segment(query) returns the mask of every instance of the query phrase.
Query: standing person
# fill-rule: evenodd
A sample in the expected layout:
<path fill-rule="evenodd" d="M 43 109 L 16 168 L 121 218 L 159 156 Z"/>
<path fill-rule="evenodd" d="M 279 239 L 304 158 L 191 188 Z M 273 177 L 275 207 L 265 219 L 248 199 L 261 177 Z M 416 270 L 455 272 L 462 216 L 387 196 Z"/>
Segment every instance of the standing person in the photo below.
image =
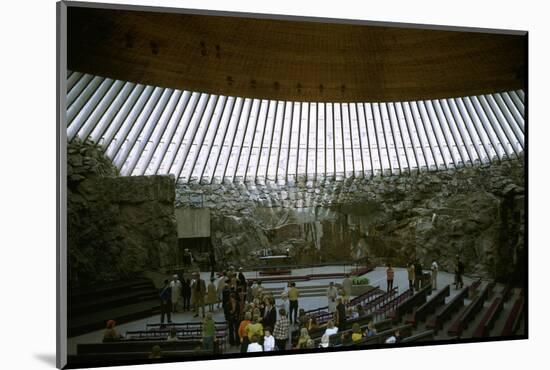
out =
<path fill-rule="evenodd" d="M 274 306 L 274 303 L 273 298 L 269 297 L 265 297 L 264 300 L 264 309 L 262 322 L 264 326 L 264 327 L 268 327 L 272 328 L 275 326 L 277 315 L 276 310 Z"/>
<path fill-rule="evenodd" d="M 288 293 L 291 287 L 291 282 L 287 282 L 287 284 L 281 294 L 281 298 L 282 302 L 281 306 L 285 308 L 288 313 L 290 309 L 288 299 Z"/>
<path fill-rule="evenodd" d="M 222 296 L 222 305 L 226 321 L 229 322 L 229 299 L 232 292 L 230 287 L 229 284 L 229 280 L 226 280 L 226 282 L 223 289 Z"/>
<path fill-rule="evenodd" d="M 462 278 L 464 271 L 464 265 L 459 255 L 457 255 L 457 259 L 455 273 L 455 279 L 456 289 L 462 288 L 463 286 L 463 278 Z"/>
<path fill-rule="evenodd" d="M 432 286 L 432 290 L 437 290 L 437 281 L 438 269 L 438 265 L 435 259 L 432 261 L 431 268 L 431 274 Z"/>
<path fill-rule="evenodd" d="M 387 278 L 387 292 L 390 292 L 393 288 L 394 275 L 394 271 L 391 265 L 392 264 L 388 264 L 386 272 Z"/>
<path fill-rule="evenodd" d="M 291 289 L 290 287 L 288 295 L 289 301 L 289 315 L 291 323 L 296 323 L 297 316 L 298 310 L 298 302 L 299 292 L 297 288 L 296 287 L 296 283 L 292 281 L 291 285 Z M 294 316 L 293 318 L 293 314 L 294 312 Z"/>
<path fill-rule="evenodd" d="M 168 279 L 164 280 L 164 284 L 163 288 L 161 288 L 159 296 L 160 296 L 161 304 L 160 308 L 161 312 L 161 324 L 164 324 L 165 314 L 167 318 L 168 323 L 172 323 L 171 318 L 172 303 L 171 299 L 172 295 L 171 290 Z"/>
<path fill-rule="evenodd" d="M 245 299 L 247 303 L 252 303 L 254 299 L 253 288 L 252 290 L 253 281 L 249 280 L 248 282 L 247 280 L 246 298 Z"/>
<path fill-rule="evenodd" d="M 208 312 L 205 316 L 202 326 L 202 342 L 204 350 L 213 351 L 214 349 L 214 343 L 216 339 L 215 336 L 215 324 L 212 318 L 212 313 Z"/>
<path fill-rule="evenodd" d="M 350 297 L 352 293 L 352 286 L 353 284 L 349 274 L 346 274 L 345 277 L 342 282 L 342 288 L 344 292 L 344 302 L 342 303 L 347 304 L 349 301 Z"/>
<path fill-rule="evenodd" d="M 262 282 L 258 280 L 256 283 L 256 287 L 253 290 L 253 297 L 258 299 L 261 300 L 263 295 L 264 289 L 262 286 Z"/>
<path fill-rule="evenodd" d="M 407 269 L 409 285 L 409 289 L 413 291 L 414 291 L 415 270 L 415 268 L 413 262 L 411 261 L 408 266 Z"/>
<path fill-rule="evenodd" d="M 183 279 L 182 286 L 183 309 L 185 311 L 190 310 L 191 289 L 191 281 L 188 279 Z"/>
<path fill-rule="evenodd" d="M 245 313 L 244 318 L 239 324 L 238 333 L 240 340 L 241 345 L 240 350 L 241 354 L 247 352 L 248 344 L 249 346 L 250 342 L 246 329 L 246 328 L 251 322 L 252 315 L 250 311 L 249 311 Z"/>
<path fill-rule="evenodd" d="M 240 341 L 239 337 L 238 332 L 240 321 L 240 313 L 239 302 L 236 293 L 231 293 L 229 298 L 228 311 L 228 315 L 229 341 L 230 345 L 239 345 Z"/>
<path fill-rule="evenodd" d="M 226 271 L 222 272 L 217 282 L 218 305 L 218 307 L 219 309 L 222 304 L 223 300 L 223 292 L 225 287 L 226 279 L 225 272 Z"/>
<path fill-rule="evenodd" d="M 171 297 L 172 305 L 171 309 L 173 313 L 177 313 L 177 307 L 179 302 L 182 285 L 177 274 L 174 274 L 170 283 L 171 293 Z"/>
<path fill-rule="evenodd" d="M 215 256 L 214 252 L 211 250 L 209 254 L 209 261 L 211 273 L 210 279 L 214 279 L 215 275 L 215 269 L 216 265 Z"/>
<path fill-rule="evenodd" d="M 416 259 L 415 266 L 415 286 L 417 290 L 420 290 L 422 288 L 423 284 L 423 271 L 422 266 L 419 259 Z"/>
<path fill-rule="evenodd" d="M 214 283 L 215 279 L 211 277 L 207 290 L 207 303 L 209 306 L 210 313 L 214 310 L 214 304 L 216 303 L 217 297 L 216 287 Z"/>
<path fill-rule="evenodd" d="M 255 337 L 259 338 L 256 340 L 260 341 L 264 334 L 264 328 L 261 322 L 260 321 L 260 316 L 256 315 L 253 315 L 253 319 L 251 324 L 247 325 L 246 330 L 248 337 L 251 341 L 251 338 Z"/>
<path fill-rule="evenodd" d="M 334 282 L 330 282 L 326 293 L 328 302 L 328 312 L 333 314 L 336 310 L 336 300 L 338 293 L 338 289 L 334 286 Z"/>
<path fill-rule="evenodd" d="M 289 325 L 290 325 L 285 308 L 281 308 L 279 311 L 279 318 L 276 322 L 273 333 L 276 343 L 277 348 L 280 350 L 285 350 L 289 335 Z"/>
<path fill-rule="evenodd" d="M 337 298 L 336 317 L 336 325 L 339 329 L 341 331 L 346 330 L 346 310 L 341 298 Z"/>
<path fill-rule="evenodd" d="M 247 281 L 244 275 L 242 267 L 240 267 L 239 270 L 239 272 L 237 276 L 237 282 L 239 287 L 242 287 L 244 293 L 245 291 L 246 293 L 247 285 Z"/>
<path fill-rule="evenodd" d="M 271 334 L 271 327 L 266 327 L 264 333 L 265 333 L 263 343 L 263 347 L 264 351 L 274 351 L 275 349 L 275 340 L 273 336 Z"/>
<path fill-rule="evenodd" d="M 192 286 L 192 290 L 194 301 L 193 303 L 196 310 L 194 317 L 199 317 L 201 310 L 202 312 L 202 317 L 206 316 L 205 315 L 205 309 L 204 304 L 205 306 L 206 285 L 204 280 L 200 276 L 200 272 L 194 272 L 195 279 L 194 281 L 194 285 Z"/>
<path fill-rule="evenodd" d="M 241 286 L 237 290 L 237 295 L 239 302 L 240 312 L 240 316 L 241 318 L 244 313 L 246 305 L 246 294 Z"/>

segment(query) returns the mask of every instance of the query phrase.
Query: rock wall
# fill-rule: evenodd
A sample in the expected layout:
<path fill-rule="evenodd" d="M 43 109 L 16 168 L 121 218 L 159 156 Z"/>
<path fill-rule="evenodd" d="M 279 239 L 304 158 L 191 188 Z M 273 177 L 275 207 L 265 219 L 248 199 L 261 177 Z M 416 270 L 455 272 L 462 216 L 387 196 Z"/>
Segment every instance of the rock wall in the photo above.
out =
<path fill-rule="evenodd" d="M 301 263 L 360 259 L 367 256 L 376 264 L 404 265 L 410 258 L 418 258 L 427 266 L 434 257 L 444 269 L 452 271 L 456 253 L 463 257 L 469 274 L 505 280 L 520 279 L 524 253 L 523 237 L 524 229 L 524 175 L 523 158 L 485 165 L 435 172 L 414 172 L 397 176 L 378 176 L 369 179 L 353 178 L 342 181 L 307 181 L 300 179 L 295 183 L 278 184 L 273 182 L 262 184 L 176 184 L 176 207 L 208 207 L 211 211 L 212 242 L 219 260 L 231 264 L 253 265 L 259 262 L 256 257 L 263 249 L 269 249 L 276 253 L 289 249 L 294 261 Z M 195 201 L 202 196 L 202 203 Z"/>
<path fill-rule="evenodd" d="M 173 178 L 164 176 L 119 177 L 116 169 L 98 148 L 89 143 L 85 144 L 76 141 L 68 145 L 67 211 L 68 229 L 68 261 L 69 287 L 77 287 L 127 278 L 145 270 L 152 270 L 174 263 L 177 244 L 177 237 L 174 211 L 175 183 Z"/>

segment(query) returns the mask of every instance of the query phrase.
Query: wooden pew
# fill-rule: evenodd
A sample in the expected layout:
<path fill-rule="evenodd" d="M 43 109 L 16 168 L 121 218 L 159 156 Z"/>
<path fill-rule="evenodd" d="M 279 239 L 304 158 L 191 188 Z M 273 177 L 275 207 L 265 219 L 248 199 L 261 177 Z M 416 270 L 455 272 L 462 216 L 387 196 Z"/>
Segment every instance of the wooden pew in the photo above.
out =
<path fill-rule="evenodd" d="M 448 319 L 464 305 L 464 300 L 467 296 L 470 288 L 464 288 L 444 306 L 440 309 L 436 311 L 435 315 L 427 321 L 426 326 L 429 329 L 433 329 L 437 332 Z"/>
<path fill-rule="evenodd" d="M 432 286 L 430 282 L 419 291 L 413 295 L 406 299 L 397 306 L 394 311 L 389 313 L 388 317 L 392 318 L 395 322 L 399 322 L 404 315 L 409 312 L 413 311 L 414 308 L 425 303 L 428 295 L 430 295 L 432 291 Z"/>
<path fill-rule="evenodd" d="M 107 361 L 121 361 L 144 360 L 148 360 L 152 350 L 145 352 L 126 352 L 104 353 L 95 353 L 72 355 L 68 356 L 68 364 L 73 365 L 81 364 L 84 365 L 99 362 L 103 363 Z M 162 352 L 162 358 L 182 358 L 200 356 L 207 356 L 212 354 L 212 351 L 198 350 L 170 351 Z"/>
<path fill-rule="evenodd" d="M 365 315 L 365 316 L 350 320 L 346 321 L 346 326 L 349 328 L 355 323 L 357 323 L 362 327 L 366 327 L 369 322 L 373 320 L 373 315 Z M 316 340 L 320 340 L 326 329 L 326 327 L 324 326 L 312 330 L 308 333 L 311 339 Z M 292 343 L 296 343 L 299 336 L 299 330 L 292 332 Z M 352 331 L 351 329 L 348 329 L 342 332 Z M 338 333 L 334 335 L 340 334 L 341 332 Z"/>
<path fill-rule="evenodd" d="M 519 324 L 524 308 L 524 297 L 520 295 L 521 296 L 517 298 L 512 307 L 509 315 L 506 321 L 503 329 L 501 333 L 502 336 L 510 336 L 514 334 Z"/>
<path fill-rule="evenodd" d="M 331 345 L 342 344 L 342 343 L 351 344 L 352 340 L 351 339 L 352 329 L 348 329 L 339 333 L 329 336 L 329 342 Z M 393 323 L 391 319 L 387 319 L 374 323 L 374 326 L 377 332 L 383 332 L 391 329 Z M 360 326 L 362 332 L 364 332 L 368 325 L 369 321 L 361 325 Z M 318 342 L 320 342 L 320 338 L 318 338 Z M 315 345 L 318 345 L 317 340 Z"/>
<path fill-rule="evenodd" d="M 365 305 L 363 305 L 363 308 L 365 312 L 369 312 L 377 309 L 382 306 L 386 304 L 393 299 L 397 293 L 397 288 L 398 287 L 394 288 L 390 291 L 376 297 L 376 298 Z"/>
<path fill-rule="evenodd" d="M 435 337 L 435 333 L 434 330 L 429 330 L 404 338 L 401 343 L 422 342 L 433 341 Z"/>
<path fill-rule="evenodd" d="M 168 330 L 173 327 L 177 329 L 189 329 L 198 328 L 202 329 L 202 322 L 191 322 L 179 323 L 174 322 L 170 323 L 166 323 L 164 324 L 158 323 L 146 324 L 146 330 L 153 329 L 159 329 L 159 330 L 164 328 Z M 226 328 L 228 324 L 224 321 L 215 321 L 215 328 Z"/>
<path fill-rule="evenodd" d="M 126 331 L 124 340 L 131 340 L 147 338 L 151 338 L 155 340 L 159 339 L 160 340 L 167 338 L 170 334 L 170 329 L 161 329 L 157 330 L 128 331 Z M 202 337 L 202 328 L 195 328 L 193 329 L 176 329 L 176 336 L 181 339 L 185 339 L 191 337 Z M 216 328 L 215 331 L 217 337 L 221 337 L 226 335 L 226 328 Z"/>
<path fill-rule="evenodd" d="M 405 317 L 405 323 L 412 324 L 416 328 L 417 323 L 426 319 L 428 315 L 432 313 L 440 306 L 444 305 L 446 297 L 450 296 L 450 285 L 447 285 L 430 299 L 430 300 L 423 304 L 419 307 L 414 309 L 412 313 Z"/>
<path fill-rule="evenodd" d="M 187 340 L 171 342 L 164 340 L 129 341 L 121 340 L 119 341 L 100 343 L 93 343 L 77 344 L 77 355 L 96 354 L 121 353 L 137 352 L 150 353 L 153 346 L 158 345 L 163 352 L 188 351 L 202 350 L 202 343 L 198 340 Z"/>
<path fill-rule="evenodd" d="M 498 296 L 494 298 L 494 299 L 480 322 L 474 331 L 472 338 L 477 338 L 484 337 L 488 336 L 490 331 L 493 327 L 495 322 L 503 308 L 504 300 L 504 296 Z"/>
<path fill-rule="evenodd" d="M 468 306 L 465 311 L 456 318 L 455 321 L 448 330 L 448 335 L 460 337 L 463 331 L 473 319 L 475 316 L 483 307 L 484 302 L 487 298 L 489 294 L 494 288 L 495 283 L 491 281 L 483 290 Z"/>
<path fill-rule="evenodd" d="M 413 292 L 410 290 L 406 290 L 406 291 L 402 293 L 398 296 L 392 299 L 382 306 L 378 308 L 375 312 L 376 317 L 385 316 L 388 312 L 393 313 L 398 306 L 403 302 L 413 295 Z"/>
<path fill-rule="evenodd" d="M 409 324 L 396 327 L 380 332 L 375 336 L 371 337 L 367 337 L 359 342 L 353 344 L 355 345 L 359 345 L 363 346 L 375 344 L 383 344 L 391 336 L 392 336 L 397 329 L 400 331 L 400 334 L 403 339 L 408 337 L 412 335 L 413 326 Z"/>
<path fill-rule="evenodd" d="M 477 295 L 479 286 L 481 285 L 481 279 L 478 279 L 472 283 L 469 287 L 468 298 L 471 300 L 475 299 Z"/>
<path fill-rule="evenodd" d="M 367 302 L 378 295 L 380 295 L 380 286 L 375 286 L 377 287 L 373 287 L 369 290 L 362 294 L 351 299 L 348 305 L 353 306 L 357 305 L 358 304 L 363 304 Z"/>

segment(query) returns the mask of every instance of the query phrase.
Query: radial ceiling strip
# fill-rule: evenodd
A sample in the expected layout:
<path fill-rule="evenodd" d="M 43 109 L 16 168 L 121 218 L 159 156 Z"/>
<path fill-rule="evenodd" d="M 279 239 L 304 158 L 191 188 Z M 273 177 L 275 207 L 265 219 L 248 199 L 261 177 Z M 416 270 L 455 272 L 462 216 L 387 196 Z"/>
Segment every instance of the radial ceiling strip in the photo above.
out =
<path fill-rule="evenodd" d="M 147 86 L 100 77 L 74 71 L 68 74 L 68 139 L 92 140 L 112 159 L 123 175 L 172 174 L 181 182 L 195 181 L 211 183 L 217 180 L 234 182 L 242 179 L 253 182 L 265 180 L 296 179 L 304 175 L 306 180 L 337 178 L 389 173 L 402 174 L 414 168 L 443 169 L 465 164 L 484 163 L 519 156 L 524 149 L 524 125 L 525 95 L 522 90 L 468 97 L 406 102 L 374 103 L 336 103 L 293 102 L 240 98 Z"/>

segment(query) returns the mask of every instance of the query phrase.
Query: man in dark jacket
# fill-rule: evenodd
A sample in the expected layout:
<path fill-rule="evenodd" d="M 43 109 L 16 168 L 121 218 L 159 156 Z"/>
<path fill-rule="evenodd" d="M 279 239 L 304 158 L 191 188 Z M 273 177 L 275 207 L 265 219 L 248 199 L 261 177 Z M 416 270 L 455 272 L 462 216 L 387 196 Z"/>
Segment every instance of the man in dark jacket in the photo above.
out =
<path fill-rule="evenodd" d="M 239 267 L 239 272 L 237 278 L 238 286 L 242 288 L 244 293 L 245 291 L 246 293 L 247 286 L 247 282 L 242 270 L 242 266 L 240 269 Z"/>
<path fill-rule="evenodd" d="M 225 285 L 222 292 L 222 305 L 226 321 L 229 321 L 229 299 L 230 295 L 232 292 L 230 286 L 230 281 L 228 278 L 225 282 Z"/>
<path fill-rule="evenodd" d="M 264 328 L 267 327 L 274 328 L 276 322 L 277 316 L 276 310 L 273 303 L 274 303 L 271 297 L 266 297 L 264 301 L 263 313 L 262 324 Z"/>
<path fill-rule="evenodd" d="M 422 288 L 423 282 L 423 273 L 422 266 L 419 259 L 416 259 L 415 264 L 415 280 L 416 290 L 420 290 Z"/>
<path fill-rule="evenodd" d="M 457 255 L 457 260 L 455 274 L 455 284 L 456 284 L 455 288 L 460 290 L 463 286 L 463 280 L 462 275 L 463 277 L 465 267 L 460 257 L 460 256 Z"/>
<path fill-rule="evenodd" d="M 200 277 L 200 273 L 194 271 L 193 275 L 194 277 L 194 281 L 191 287 L 193 300 L 193 304 L 196 310 L 194 317 L 198 317 L 202 310 L 202 317 L 206 316 L 205 315 L 205 309 L 204 304 L 205 306 L 206 285 L 205 281 Z"/>
<path fill-rule="evenodd" d="M 346 330 L 346 320 L 347 322 L 346 314 L 346 309 L 344 304 L 343 303 L 341 298 L 337 298 L 336 315 L 336 326 L 338 327 L 338 331 L 342 331 Z"/>
<path fill-rule="evenodd" d="M 160 308 L 161 312 L 161 324 L 164 324 L 165 316 L 166 314 L 168 323 L 172 323 L 171 318 L 172 303 L 171 298 L 172 294 L 170 285 L 168 280 L 164 280 L 164 285 L 161 289 L 159 294 L 161 302 Z"/>
<path fill-rule="evenodd" d="M 191 285 L 191 283 L 189 279 L 182 279 L 182 288 L 183 308 L 185 310 L 190 310 L 191 289 L 190 283 Z"/>

